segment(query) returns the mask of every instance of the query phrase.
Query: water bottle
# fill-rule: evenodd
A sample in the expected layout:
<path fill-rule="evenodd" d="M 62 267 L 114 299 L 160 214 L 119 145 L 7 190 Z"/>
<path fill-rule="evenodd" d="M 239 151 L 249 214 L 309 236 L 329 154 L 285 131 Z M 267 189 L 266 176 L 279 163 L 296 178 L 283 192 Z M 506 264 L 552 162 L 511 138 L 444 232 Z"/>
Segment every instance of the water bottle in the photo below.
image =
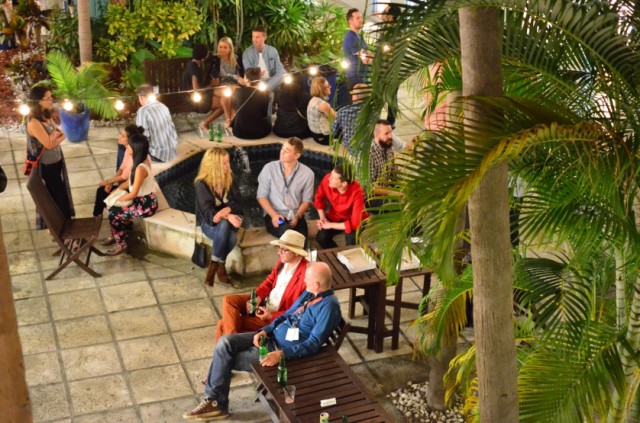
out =
<path fill-rule="evenodd" d="M 253 289 L 250 296 L 249 303 L 249 311 L 248 315 L 251 317 L 255 317 L 257 309 L 258 304 L 257 303 L 257 298 L 256 291 L 257 290 Z"/>
<path fill-rule="evenodd" d="M 268 354 L 268 350 L 266 344 L 266 337 L 262 336 L 261 336 L 260 340 L 259 355 L 259 360 L 261 361 L 266 358 Z"/>
<path fill-rule="evenodd" d="M 217 142 L 222 142 L 222 126 L 219 122 L 217 129 Z"/>
<path fill-rule="evenodd" d="M 214 141 L 215 137 L 215 134 L 213 122 L 211 122 L 209 126 L 209 141 Z"/>
<path fill-rule="evenodd" d="M 284 355 L 280 356 L 280 361 L 278 366 L 277 379 L 278 384 L 282 387 L 283 387 L 287 386 L 287 369 Z"/>

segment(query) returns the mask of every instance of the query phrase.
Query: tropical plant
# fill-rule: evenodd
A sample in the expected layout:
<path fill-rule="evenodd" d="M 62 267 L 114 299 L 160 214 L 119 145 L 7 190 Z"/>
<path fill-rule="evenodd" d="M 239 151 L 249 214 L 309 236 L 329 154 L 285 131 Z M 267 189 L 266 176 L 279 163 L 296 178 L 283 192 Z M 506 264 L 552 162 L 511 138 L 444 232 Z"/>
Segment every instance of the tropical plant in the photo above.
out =
<path fill-rule="evenodd" d="M 359 128 L 352 142 L 359 159 L 359 179 L 366 181 L 371 128 L 385 102 L 393 101 L 393 93 L 407 78 L 426 75 L 429 65 L 442 64 L 436 91 L 454 91 L 463 85 L 458 10 L 465 7 L 491 7 L 500 8 L 504 97 L 475 96 L 459 99 L 464 114 L 479 104 L 491 111 L 481 120 L 461 121 L 450 115 L 449 125 L 436 133 L 425 133 L 412 153 L 398 157 L 399 170 L 381 184 L 398 194 L 385 196 L 384 212 L 369 219 L 361 235 L 365 243 L 373 240 L 383 252 L 382 266 L 392 278 L 397 276 L 396 266 L 409 239 L 416 234 L 427 241 L 416 249 L 423 263 L 433 263 L 447 292 L 459 292 L 458 279 L 453 272 L 453 242 L 467 233 L 455 231 L 457 217 L 485 175 L 496 166 L 508 161 L 512 179 L 519 178 L 525 188 L 520 225 L 522 248 L 530 251 L 563 250 L 565 257 L 548 260 L 523 260 L 516 269 L 516 298 L 528 324 L 526 337 L 518 343 L 520 420 L 525 421 L 593 421 L 606 418 L 610 422 L 637 421 L 640 375 L 637 352 L 640 348 L 640 238 L 635 213 L 640 184 L 636 157 L 640 153 L 638 109 L 640 105 L 638 65 L 640 56 L 635 38 L 638 32 L 637 8 L 632 2 L 616 2 L 549 0 L 481 0 L 433 1 L 408 4 L 395 23 L 385 27 L 386 39 L 394 48 L 386 54 L 378 51 L 373 67 L 372 90 L 359 121 Z M 446 324 L 432 320 L 422 329 L 443 327 L 448 336 L 455 336 L 460 323 L 453 314 L 440 310 L 440 316 L 455 320 Z M 615 288 L 615 299 L 609 303 L 603 298 Z M 605 312 L 614 305 L 615 315 Z M 474 375 L 466 365 L 465 374 Z"/>
<path fill-rule="evenodd" d="M 54 51 L 47 54 L 47 69 L 50 75 L 53 88 L 53 94 L 60 99 L 67 99 L 74 104 L 77 112 L 83 111 L 85 107 L 100 117 L 108 119 L 115 118 L 118 114 L 114 107 L 114 99 L 117 93 L 111 89 L 108 82 L 108 70 L 105 64 L 89 62 L 75 68 L 66 56 L 60 52 Z"/>
<path fill-rule="evenodd" d="M 343 57 L 342 46 L 344 36 L 348 29 L 348 25 L 345 18 L 346 12 L 344 8 L 335 5 L 325 0 L 323 0 L 318 3 L 313 3 L 307 14 L 306 21 L 310 31 L 309 40 L 301 54 L 300 61 L 303 63 L 327 63 L 335 61 Z"/>
<path fill-rule="evenodd" d="M 41 40 L 41 31 L 43 28 L 48 30 L 50 29 L 48 16 L 49 12 L 43 12 L 38 3 L 34 0 L 20 0 L 14 10 L 16 15 L 22 17 L 25 21 L 27 27 L 26 30 L 26 34 L 27 40 L 35 39 L 36 46 L 40 46 Z"/>
<path fill-rule="evenodd" d="M 62 52 L 67 57 L 75 64 L 79 64 L 79 52 L 78 25 L 77 16 L 72 16 L 68 11 L 58 8 L 54 8 L 51 18 L 51 31 L 46 41 L 47 47 L 49 51 L 57 50 Z"/>

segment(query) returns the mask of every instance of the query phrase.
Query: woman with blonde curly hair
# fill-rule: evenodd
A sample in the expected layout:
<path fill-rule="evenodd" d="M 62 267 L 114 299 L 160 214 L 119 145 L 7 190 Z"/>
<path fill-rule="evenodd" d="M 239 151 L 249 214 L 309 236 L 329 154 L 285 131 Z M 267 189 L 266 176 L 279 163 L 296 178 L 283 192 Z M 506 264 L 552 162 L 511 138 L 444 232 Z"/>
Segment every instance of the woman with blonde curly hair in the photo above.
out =
<path fill-rule="evenodd" d="M 203 234 L 213 241 L 212 255 L 205 280 L 205 284 L 213 286 L 216 273 L 220 283 L 236 287 L 237 283 L 226 274 L 225 260 L 236 244 L 236 233 L 242 222 L 242 211 L 239 204 L 240 198 L 239 191 L 234 181 L 230 166 L 230 158 L 228 152 L 224 149 L 217 146 L 206 151 L 201 162 L 200 168 L 195 180 L 196 202 L 196 224 L 201 226 Z"/>
<path fill-rule="evenodd" d="M 326 100 L 329 96 L 331 92 L 331 87 L 328 81 L 323 77 L 317 77 L 312 80 L 310 92 L 312 98 L 309 102 L 307 108 L 307 116 L 309 128 L 312 136 L 315 141 L 322 145 L 329 145 L 331 123 L 336 117 L 336 113 Z"/>

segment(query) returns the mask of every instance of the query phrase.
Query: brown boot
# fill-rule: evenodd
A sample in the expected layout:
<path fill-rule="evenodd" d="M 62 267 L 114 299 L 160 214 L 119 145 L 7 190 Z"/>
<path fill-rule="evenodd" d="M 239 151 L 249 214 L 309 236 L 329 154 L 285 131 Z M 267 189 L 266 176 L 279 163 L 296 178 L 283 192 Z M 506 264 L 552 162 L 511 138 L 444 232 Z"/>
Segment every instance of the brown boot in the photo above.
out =
<path fill-rule="evenodd" d="M 211 261 L 208 267 L 206 276 L 204 282 L 207 285 L 212 287 L 214 284 L 215 276 L 216 272 L 219 268 L 220 263 L 212 261 Z"/>
<path fill-rule="evenodd" d="M 229 276 L 226 272 L 226 268 L 225 263 L 219 263 L 219 265 L 216 272 L 220 283 L 231 286 L 235 288 L 239 287 L 239 282 L 229 277 Z"/>

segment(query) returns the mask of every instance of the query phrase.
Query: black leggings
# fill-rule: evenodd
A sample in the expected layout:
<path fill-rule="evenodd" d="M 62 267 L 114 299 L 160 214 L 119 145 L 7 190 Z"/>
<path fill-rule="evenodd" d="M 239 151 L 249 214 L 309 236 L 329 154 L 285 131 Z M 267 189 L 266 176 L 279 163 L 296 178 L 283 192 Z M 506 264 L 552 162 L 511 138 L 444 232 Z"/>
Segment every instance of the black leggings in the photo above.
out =
<path fill-rule="evenodd" d="M 59 208 L 65 218 L 70 219 L 71 217 L 70 203 L 65 183 L 62 176 L 63 161 L 61 160 L 52 164 L 42 164 L 41 170 L 41 175 L 47 189 L 56 204 Z"/>

